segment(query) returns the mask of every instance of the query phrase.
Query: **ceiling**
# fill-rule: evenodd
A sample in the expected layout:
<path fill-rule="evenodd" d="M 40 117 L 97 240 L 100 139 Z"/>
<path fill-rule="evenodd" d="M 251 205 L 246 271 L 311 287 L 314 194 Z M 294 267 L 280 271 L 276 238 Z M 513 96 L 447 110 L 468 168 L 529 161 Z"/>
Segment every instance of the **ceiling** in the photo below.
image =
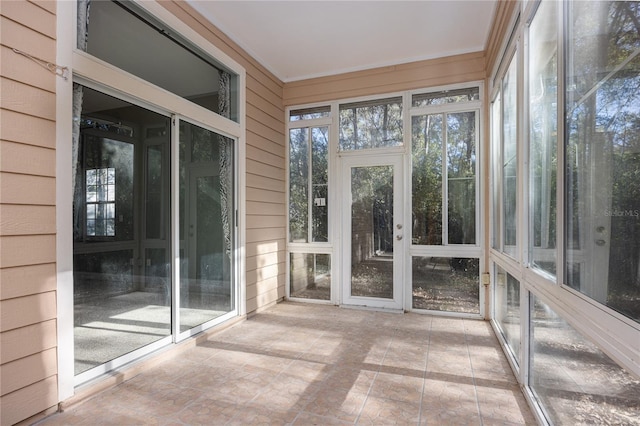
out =
<path fill-rule="evenodd" d="M 396 0 L 378 1 L 369 0 L 349 1 L 187 0 L 189 4 L 231 38 L 282 81 L 287 82 L 421 60 L 484 50 L 488 37 L 497 0 L 429 0 L 407 1 Z"/>

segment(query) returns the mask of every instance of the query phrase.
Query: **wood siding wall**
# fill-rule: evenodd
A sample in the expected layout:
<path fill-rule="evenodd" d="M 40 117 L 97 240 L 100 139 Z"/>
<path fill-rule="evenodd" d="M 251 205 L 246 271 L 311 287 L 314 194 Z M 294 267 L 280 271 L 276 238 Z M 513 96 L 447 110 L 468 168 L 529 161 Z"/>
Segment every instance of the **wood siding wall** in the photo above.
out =
<path fill-rule="evenodd" d="M 246 110 L 246 277 L 247 290 L 246 299 L 247 314 L 251 314 L 283 298 L 285 294 L 286 226 L 285 131 L 283 102 L 283 83 L 269 72 L 223 33 L 185 3 L 176 1 L 161 3 L 172 13 L 245 68 L 247 73 Z"/>
<path fill-rule="evenodd" d="M 297 105 L 363 96 L 395 92 L 407 90 L 480 80 L 485 79 L 485 61 L 484 52 L 472 53 L 379 68 L 331 76 L 298 81 L 284 84 L 284 106 Z"/>
<path fill-rule="evenodd" d="M 11 425 L 57 405 L 56 304 L 56 258 L 55 235 L 56 230 L 55 185 L 55 76 L 39 65 L 11 50 L 17 49 L 50 62 L 56 61 L 56 3 L 52 1 L 20 1 L 2 1 L 0 10 L 0 264 L 0 425 Z"/>

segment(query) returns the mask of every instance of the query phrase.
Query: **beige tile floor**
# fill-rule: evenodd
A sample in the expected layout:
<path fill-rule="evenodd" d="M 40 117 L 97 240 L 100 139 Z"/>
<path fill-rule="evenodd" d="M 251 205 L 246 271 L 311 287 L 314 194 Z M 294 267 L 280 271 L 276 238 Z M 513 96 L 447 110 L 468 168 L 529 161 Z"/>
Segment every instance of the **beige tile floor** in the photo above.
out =
<path fill-rule="evenodd" d="M 307 304 L 282 303 L 235 326 L 212 336 L 209 340 L 77 405 L 44 420 L 38 425 L 128 425 L 132 424 L 169 425 L 247 425 L 270 424 L 320 425 L 374 424 L 379 425 L 405 424 L 436 425 L 509 425 L 536 424 L 488 322 L 425 315 L 386 313 Z"/>

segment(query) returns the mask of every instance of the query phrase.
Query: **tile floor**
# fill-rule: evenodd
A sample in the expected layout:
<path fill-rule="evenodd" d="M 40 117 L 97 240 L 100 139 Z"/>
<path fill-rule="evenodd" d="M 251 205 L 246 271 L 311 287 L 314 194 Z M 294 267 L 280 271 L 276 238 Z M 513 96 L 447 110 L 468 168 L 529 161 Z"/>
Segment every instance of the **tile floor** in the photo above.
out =
<path fill-rule="evenodd" d="M 319 425 L 366 424 L 499 425 L 536 424 L 488 322 L 423 315 L 386 313 L 307 304 L 282 303 L 212 337 L 203 343 L 148 370 L 119 385 L 44 420 L 39 425 L 103 424 L 116 425 L 145 424 L 176 425 L 247 425 L 270 424 Z"/>

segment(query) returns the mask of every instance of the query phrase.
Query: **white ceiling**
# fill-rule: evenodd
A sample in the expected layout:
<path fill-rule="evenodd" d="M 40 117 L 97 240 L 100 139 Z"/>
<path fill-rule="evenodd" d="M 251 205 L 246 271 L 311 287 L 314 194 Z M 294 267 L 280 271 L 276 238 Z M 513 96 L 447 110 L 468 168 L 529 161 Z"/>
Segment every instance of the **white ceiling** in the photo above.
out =
<path fill-rule="evenodd" d="M 483 50 L 487 40 L 497 0 L 429 0 L 409 1 L 393 0 L 379 1 L 369 0 L 353 1 L 191 0 L 186 1 L 284 82 L 335 74 Z"/>

